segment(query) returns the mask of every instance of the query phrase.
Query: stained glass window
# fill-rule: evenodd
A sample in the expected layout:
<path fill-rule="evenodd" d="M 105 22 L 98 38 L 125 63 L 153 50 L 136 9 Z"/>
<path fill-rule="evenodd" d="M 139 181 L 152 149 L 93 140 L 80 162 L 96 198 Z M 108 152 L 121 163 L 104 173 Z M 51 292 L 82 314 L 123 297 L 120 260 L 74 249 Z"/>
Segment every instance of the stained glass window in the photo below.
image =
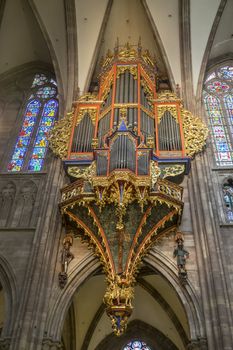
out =
<path fill-rule="evenodd" d="M 209 120 L 209 125 L 211 133 L 215 158 L 216 164 L 218 166 L 233 166 L 233 66 L 229 65 L 224 65 L 212 71 L 206 78 L 204 86 L 203 96 L 205 107 Z"/>
<path fill-rule="evenodd" d="M 152 350 L 151 348 L 147 346 L 147 344 L 139 340 L 136 340 L 132 341 L 126 345 L 123 349 L 124 350 Z"/>
<path fill-rule="evenodd" d="M 228 222 L 233 223 L 233 179 L 228 179 L 223 185 L 223 192 L 224 200 L 226 208 L 226 212 L 227 220 Z"/>
<path fill-rule="evenodd" d="M 48 144 L 48 135 L 53 126 L 58 113 L 58 102 L 56 98 L 57 92 L 56 82 L 54 80 L 47 77 L 43 74 L 36 74 L 33 81 L 24 114 L 22 126 L 17 139 L 11 160 L 8 165 L 8 171 L 14 172 L 23 171 L 41 171 L 43 167 L 45 157 L 47 152 Z"/>

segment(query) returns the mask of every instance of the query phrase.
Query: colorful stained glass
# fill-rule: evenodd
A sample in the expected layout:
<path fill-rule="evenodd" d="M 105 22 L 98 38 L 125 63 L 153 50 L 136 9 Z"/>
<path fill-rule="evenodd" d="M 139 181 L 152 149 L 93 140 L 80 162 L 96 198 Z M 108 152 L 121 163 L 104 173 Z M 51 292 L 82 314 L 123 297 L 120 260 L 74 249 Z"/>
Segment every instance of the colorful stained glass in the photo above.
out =
<path fill-rule="evenodd" d="M 229 123 L 231 125 L 233 125 L 233 95 L 228 95 L 224 97 L 224 102 L 226 110 L 228 115 Z"/>
<path fill-rule="evenodd" d="M 47 99 L 55 96 L 56 94 L 56 89 L 54 87 L 48 86 L 44 86 L 46 87 L 39 88 L 37 92 L 36 93 L 36 94 L 38 98 Z"/>
<path fill-rule="evenodd" d="M 207 78 L 205 82 L 207 82 L 216 77 L 216 76 L 215 72 L 214 72 L 210 74 Z"/>
<path fill-rule="evenodd" d="M 45 156 L 46 148 L 44 147 L 35 147 L 32 154 L 32 158 L 35 159 L 44 158 Z"/>
<path fill-rule="evenodd" d="M 58 106 L 58 104 L 57 100 L 51 99 L 51 100 L 47 102 L 44 108 L 43 112 L 43 116 L 50 117 L 54 117 L 56 114 Z"/>
<path fill-rule="evenodd" d="M 50 98 L 56 96 L 57 92 L 56 83 L 54 79 L 49 79 L 43 74 L 36 74 L 32 84 L 33 91 L 28 100 L 29 101 L 26 108 L 22 127 L 19 133 L 12 158 L 8 166 L 8 171 L 20 171 L 26 168 L 24 162 L 30 146 L 32 137 L 35 137 L 34 147 L 31 152 L 30 160 L 28 166 L 28 170 L 33 171 L 40 171 L 43 166 L 44 160 L 47 150 L 48 143 L 47 138 L 50 131 L 54 124 L 58 109 L 58 104 L 57 100 Z M 35 125 L 39 124 L 39 127 L 35 136 Z M 35 94 L 39 99 L 34 99 Z M 42 100 L 47 99 L 46 103 Z M 49 87 L 48 83 L 51 84 Z"/>
<path fill-rule="evenodd" d="M 48 137 L 48 135 L 51 129 L 51 127 L 44 126 L 40 126 L 38 133 L 39 136 L 44 136 Z"/>
<path fill-rule="evenodd" d="M 215 157 L 217 165 L 233 165 L 233 159 L 232 146 L 229 138 L 228 131 L 225 120 L 223 116 L 220 100 L 218 98 L 208 94 L 205 94 L 205 99 L 204 99 L 206 110 L 209 116 L 209 120 L 211 131 L 213 142 Z"/>
<path fill-rule="evenodd" d="M 39 109 L 41 105 L 41 104 L 38 100 L 34 100 L 30 102 L 29 103 L 27 107 L 25 115 L 31 117 L 36 117 L 39 111 Z"/>
<path fill-rule="evenodd" d="M 41 171 L 41 170 L 43 166 L 44 159 L 34 159 L 32 158 L 29 163 L 29 165 L 28 170 L 33 171 Z"/>
<path fill-rule="evenodd" d="M 14 159 L 14 160 L 12 159 L 10 163 L 8 165 L 8 171 L 12 171 L 13 172 L 17 171 L 17 172 L 22 170 L 23 163 L 23 159 L 16 159 L 18 160 Z"/>
<path fill-rule="evenodd" d="M 210 83 L 207 86 L 207 88 L 210 92 L 215 93 L 223 93 L 228 91 L 229 89 L 229 85 L 224 82 L 220 81 L 214 81 Z"/>
<path fill-rule="evenodd" d="M 16 146 L 17 147 L 21 148 L 22 147 L 28 146 L 30 139 L 29 137 L 19 137 L 17 141 Z"/>
<path fill-rule="evenodd" d="M 46 136 L 39 136 L 39 134 L 36 138 L 35 143 L 35 147 L 47 147 L 48 142 L 46 138 Z"/>
<path fill-rule="evenodd" d="M 31 158 L 28 169 L 32 171 L 39 171 L 41 170 L 43 165 L 43 161 L 45 157 L 48 145 L 48 141 L 47 139 L 48 135 L 54 124 L 58 109 L 58 104 L 57 100 L 53 99 L 50 99 L 44 106 L 42 116 L 35 141 L 33 150 Z"/>
<path fill-rule="evenodd" d="M 57 86 L 57 82 L 53 79 L 51 77 L 50 82 L 51 83 L 56 86 Z"/>
<path fill-rule="evenodd" d="M 33 81 L 32 86 L 32 87 L 39 86 L 40 86 L 46 83 L 47 81 L 48 83 L 48 81 L 47 77 L 43 74 L 36 74 Z"/>
<path fill-rule="evenodd" d="M 35 117 L 25 117 L 23 123 L 23 127 L 29 127 L 34 126 L 36 118 L 35 120 Z"/>
<path fill-rule="evenodd" d="M 223 79 L 227 80 L 231 80 L 232 82 L 233 78 L 233 67 L 231 66 L 224 66 L 226 67 L 221 67 L 218 71 L 218 76 Z"/>
<path fill-rule="evenodd" d="M 37 100 L 33 100 L 28 103 L 25 113 L 25 115 L 22 127 L 19 133 L 19 136 L 17 140 L 11 162 L 8 165 L 8 171 L 20 171 L 22 168 L 28 145 L 29 145 L 30 141 L 34 128 L 35 123 L 40 109 L 41 103 Z"/>
<path fill-rule="evenodd" d="M 12 157 L 12 159 L 23 159 L 27 150 L 27 147 L 23 147 L 21 148 L 16 148 Z"/>
<path fill-rule="evenodd" d="M 139 340 L 135 340 L 131 342 L 126 345 L 123 349 L 124 350 L 151 350 L 150 347 L 147 346 L 147 344 Z"/>
<path fill-rule="evenodd" d="M 223 189 L 223 195 L 226 208 L 226 213 L 227 219 L 229 222 L 233 222 L 233 179 L 229 179 L 225 184 L 224 182 Z"/>
<path fill-rule="evenodd" d="M 41 123 L 41 127 L 42 126 L 52 127 L 54 123 L 54 118 L 52 117 L 42 117 Z"/>

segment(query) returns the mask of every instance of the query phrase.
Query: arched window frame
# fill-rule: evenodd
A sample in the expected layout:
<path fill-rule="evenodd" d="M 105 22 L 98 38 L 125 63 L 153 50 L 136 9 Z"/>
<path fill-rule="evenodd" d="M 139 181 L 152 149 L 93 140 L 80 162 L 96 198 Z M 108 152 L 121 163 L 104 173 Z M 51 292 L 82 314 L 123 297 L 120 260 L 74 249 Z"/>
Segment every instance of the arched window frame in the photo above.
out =
<path fill-rule="evenodd" d="M 58 116 L 59 103 L 58 100 L 57 84 L 53 77 L 45 73 L 36 73 L 33 78 L 31 87 L 23 106 L 22 111 L 22 117 L 20 125 L 7 167 L 8 173 L 31 172 L 39 172 L 44 170 L 44 165 L 46 156 L 48 149 L 48 142 L 47 137 L 49 132 L 52 128 Z M 35 116 L 32 114 L 30 120 L 30 105 L 34 103 L 38 105 L 38 110 Z M 49 108 L 46 108 L 52 101 L 55 106 L 55 113 L 49 113 L 53 116 L 48 115 Z M 22 134 L 24 134 L 24 138 L 29 140 L 23 141 L 26 143 L 25 147 L 19 142 L 23 140 Z M 29 127 L 26 134 L 25 133 L 25 126 Z M 39 143 L 43 140 L 43 145 Z M 51 95 L 47 92 L 52 92 Z"/>
<path fill-rule="evenodd" d="M 226 178 L 225 179 L 222 183 L 222 196 L 224 204 L 224 209 L 226 220 L 227 223 L 232 224 L 233 224 L 233 177 L 231 176 Z"/>
<path fill-rule="evenodd" d="M 231 96 L 231 107 L 233 102 L 233 78 L 225 77 L 222 72 L 224 67 L 231 67 L 231 74 L 233 74 L 233 62 L 223 62 L 217 65 L 209 71 L 206 77 L 203 88 L 203 100 L 208 120 L 211 136 L 215 160 L 215 164 L 220 168 L 226 167 L 229 168 L 233 167 L 233 118 L 230 114 L 230 109 L 232 114 L 232 108 L 227 108 L 224 98 Z M 214 103 L 208 103 L 208 98 Z M 229 102 L 228 107 L 230 106 Z"/>
<path fill-rule="evenodd" d="M 140 339 L 134 339 L 130 341 L 130 342 L 123 346 L 122 350 L 152 350 L 152 348 L 148 346 L 145 342 Z"/>

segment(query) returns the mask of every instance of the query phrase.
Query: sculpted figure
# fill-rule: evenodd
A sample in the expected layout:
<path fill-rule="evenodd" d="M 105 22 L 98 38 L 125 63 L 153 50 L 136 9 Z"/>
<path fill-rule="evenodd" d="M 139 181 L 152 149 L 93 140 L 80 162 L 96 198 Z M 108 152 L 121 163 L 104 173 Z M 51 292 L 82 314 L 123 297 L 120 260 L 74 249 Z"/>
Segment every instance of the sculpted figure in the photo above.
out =
<path fill-rule="evenodd" d="M 185 266 L 186 264 L 186 260 L 189 256 L 189 252 L 184 249 L 183 245 L 183 241 L 182 239 L 178 239 L 177 242 L 177 246 L 174 250 L 173 255 L 174 259 L 176 256 L 177 260 L 177 264 L 179 271 L 179 273 L 186 274 L 186 270 Z"/>

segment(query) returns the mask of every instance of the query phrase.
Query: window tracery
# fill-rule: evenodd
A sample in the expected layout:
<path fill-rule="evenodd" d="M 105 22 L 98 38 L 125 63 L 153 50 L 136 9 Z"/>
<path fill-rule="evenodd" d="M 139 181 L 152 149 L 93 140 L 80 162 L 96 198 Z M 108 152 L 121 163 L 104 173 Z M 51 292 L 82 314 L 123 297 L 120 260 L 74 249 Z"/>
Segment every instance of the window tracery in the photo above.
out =
<path fill-rule="evenodd" d="M 31 171 L 41 171 L 43 167 L 48 145 L 48 139 L 47 141 L 48 134 L 52 128 L 57 117 L 58 112 L 57 89 L 55 80 L 50 78 L 43 74 L 36 74 L 31 86 L 31 94 L 27 101 L 24 113 L 23 123 L 16 142 L 11 160 L 8 164 L 8 172 Z"/>
<path fill-rule="evenodd" d="M 203 92 L 203 98 L 206 111 L 208 116 L 216 164 L 218 166 L 233 166 L 233 65 L 225 65 L 217 68 L 208 75 L 205 81 Z"/>
<path fill-rule="evenodd" d="M 224 201 L 225 203 L 227 220 L 229 223 L 233 223 L 233 179 L 228 179 L 223 185 L 222 189 L 223 193 Z"/>
<path fill-rule="evenodd" d="M 123 349 L 124 350 L 153 350 L 148 346 L 147 345 L 147 344 L 139 340 L 133 340 L 133 341 L 127 344 Z"/>

